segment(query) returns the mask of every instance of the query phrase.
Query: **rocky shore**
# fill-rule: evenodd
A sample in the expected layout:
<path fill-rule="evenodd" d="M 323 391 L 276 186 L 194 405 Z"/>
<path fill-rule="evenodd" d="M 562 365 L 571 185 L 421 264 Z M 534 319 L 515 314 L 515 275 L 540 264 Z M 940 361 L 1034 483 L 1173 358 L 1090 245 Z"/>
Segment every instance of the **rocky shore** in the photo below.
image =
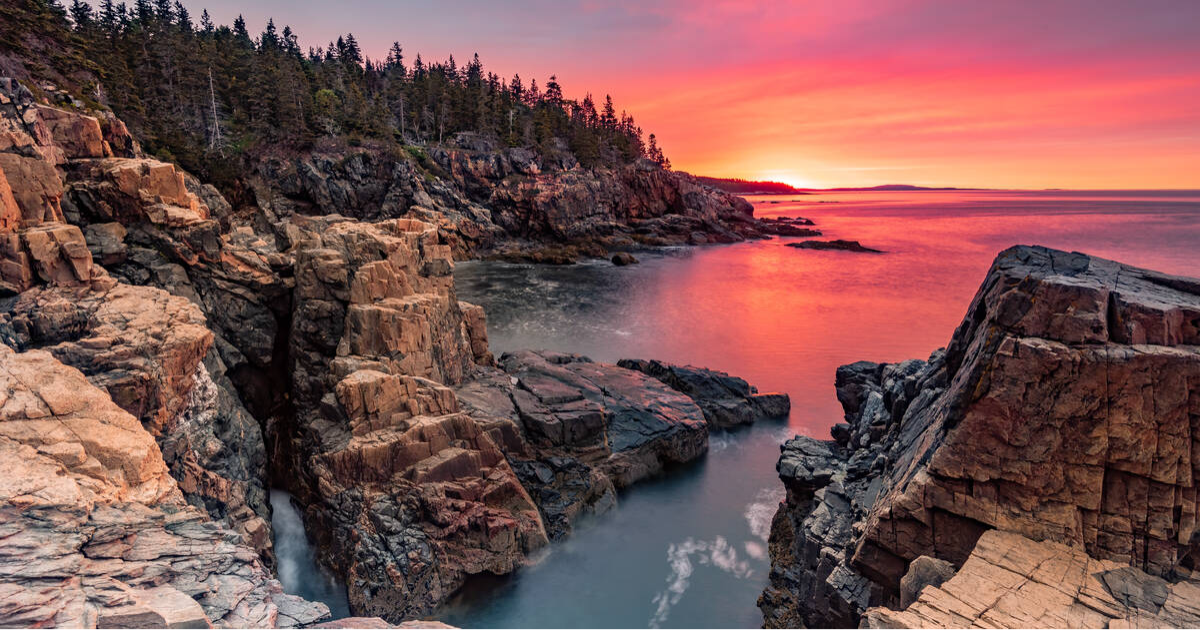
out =
<path fill-rule="evenodd" d="M 1015 247 L 1000 254 L 948 346 L 927 359 L 893 364 L 857 363 L 839 368 L 835 383 L 847 420 L 833 427 L 831 442 L 799 437 L 785 443 L 777 468 L 788 495 L 772 523 L 770 582 L 759 601 L 767 627 L 962 627 L 985 626 L 1060 627 L 1195 626 L 1199 584 L 1194 569 L 1198 545 L 1194 450 L 1200 430 L 1200 280 L 1170 276 L 1084 255 L 1034 247 Z"/>
<path fill-rule="evenodd" d="M 578 517 L 614 507 L 616 490 L 706 454 L 709 428 L 787 414 L 787 396 L 760 393 L 740 379 L 709 370 L 633 360 L 615 366 L 554 352 L 523 352 L 492 358 L 482 308 L 457 301 L 452 276 L 455 259 L 519 240 L 529 244 L 720 242 L 763 234 L 743 200 L 696 185 L 687 176 L 638 164 L 609 174 L 552 168 L 518 152 L 431 151 L 429 158 L 447 177 L 426 178 L 418 162 L 355 153 L 335 162 L 314 156 L 264 161 L 249 180 L 254 196 L 239 205 L 172 165 L 145 156 L 119 120 L 106 113 L 57 108 L 13 80 L 0 80 L 0 454 L 7 470 L 0 510 L 5 518 L 0 550 L 0 624 L 13 626 L 300 627 L 328 619 L 327 607 L 286 594 L 275 577 L 269 487 L 285 487 L 296 500 L 322 561 L 346 584 L 356 627 L 424 618 L 473 575 L 510 573 L 551 540 L 568 537 Z"/>
<path fill-rule="evenodd" d="M 273 222 L 299 216 L 341 215 L 369 221 L 406 216 L 434 224 L 457 260 L 473 256 L 566 265 L 584 257 L 603 257 L 632 248 L 671 245 L 727 243 L 778 235 L 820 235 L 791 222 L 765 221 L 753 217 L 753 207 L 743 199 L 700 184 L 688 174 L 665 170 L 645 159 L 621 167 L 583 169 L 564 147 L 550 156 L 522 148 L 500 148 L 474 134 L 462 134 L 447 148 L 411 149 L 400 155 L 378 148 L 324 148 L 301 154 L 268 154 L 257 159 L 245 182 L 245 195 Z"/>

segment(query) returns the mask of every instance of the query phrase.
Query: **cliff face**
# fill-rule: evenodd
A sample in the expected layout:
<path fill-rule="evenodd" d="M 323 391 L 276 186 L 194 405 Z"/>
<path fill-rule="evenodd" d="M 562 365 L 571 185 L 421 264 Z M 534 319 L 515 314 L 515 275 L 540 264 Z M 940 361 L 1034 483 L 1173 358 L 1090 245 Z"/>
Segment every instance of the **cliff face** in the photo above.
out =
<path fill-rule="evenodd" d="M 217 191 L 167 163 L 146 158 L 117 118 L 47 107 L 16 82 L 0 79 L 0 454 L 12 474 L 0 505 L 7 526 L 0 553 L 0 624 L 80 626 L 299 626 L 327 617 L 327 608 L 284 594 L 275 579 L 267 487 L 283 485 L 304 508 L 305 525 L 324 562 L 345 581 L 354 613 L 397 621 L 430 613 L 473 574 L 512 572 L 537 548 L 568 534 L 576 517 L 613 507 L 616 488 L 705 454 L 709 425 L 683 381 L 673 387 L 641 372 L 542 351 L 492 359 L 482 308 L 457 301 L 453 285 L 454 259 L 514 237 L 552 241 L 618 234 L 644 219 L 719 228 L 730 218 L 744 222 L 736 201 L 690 189 L 678 174 L 640 168 L 627 174 L 580 172 L 564 157 L 544 176 L 545 161 L 516 151 L 435 154 L 446 166 L 373 153 L 265 159 L 250 180 L 260 205 L 233 206 Z M 727 386 L 717 406 L 740 414 L 739 423 L 786 410 L 786 396 L 762 395 L 734 377 L 687 368 L 693 379 Z M 512 181 L 514 174 L 541 179 L 550 195 Z M 503 204 L 491 195 L 512 184 Z M 608 206 L 592 211 L 589 195 Z"/>
<path fill-rule="evenodd" d="M 968 563 L 982 534 L 991 529 L 1080 549 L 1082 555 L 1171 580 L 1190 577 L 1197 547 L 1194 449 L 1200 429 L 1200 281 L 1163 275 L 1088 256 L 1034 247 L 1017 247 L 1001 253 L 946 350 L 936 352 L 929 360 L 887 365 L 859 363 L 838 369 L 837 386 L 848 421 L 835 427 L 832 443 L 797 437 L 785 444 L 778 468 L 789 495 L 772 528 L 772 581 L 760 600 L 768 626 L 854 626 L 868 606 L 901 607 L 902 580 L 921 555 L 945 560 L 956 568 Z"/>
<path fill-rule="evenodd" d="M 551 160 L 522 148 L 484 149 L 412 149 L 411 154 L 376 148 L 352 149 L 344 154 L 324 152 L 268 155 L 257 161 L 254 175 L 248 179 L 258 205 L 278 220 L 299 215 L 339 214 L 366 220 L 408 217 L 434 224 L 457 258 L 483 254 L 564 263 L 584 255 L 604 255 L 608 250 L 636 245 L 701 244 L 758 238 L 775 233 L 773 225 L 754 220 L 751 207 L 744 199 L 702 186 L 688 174 L 666 171 L 645 160 L 618 168 L 583 169 L 568 155 Z"/>

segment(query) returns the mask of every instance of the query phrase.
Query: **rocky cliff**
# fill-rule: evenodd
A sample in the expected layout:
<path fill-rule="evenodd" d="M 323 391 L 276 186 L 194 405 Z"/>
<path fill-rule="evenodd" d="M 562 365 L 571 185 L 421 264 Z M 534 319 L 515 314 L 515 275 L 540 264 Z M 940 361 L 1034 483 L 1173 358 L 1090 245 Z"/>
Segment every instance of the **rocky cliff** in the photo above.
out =
<path fill-rule="evenodd" d="M 257 204 L 231 205 L 222 194 L 171 164 L 145 157 L 120 121 L 40 85 L 66 107 L 51 107 L 15 81 L 0 80 L 0 453 L 11 474 L 0 507 L 6 519 L 0 555 L 0 624 L 26 626 L 300 626 L 329 616 L 324 606 L 286 595 L 275 578 L 268 487 L 286 487 L 303 508 L 306 527 L 325 564 L 346 583 L 353 612 L 394 622 L 429 614 L 473 574 L 509 574 L 551 539 L 566 537 L 578 516 L 613 507 L 616 489 L 706 453 L 711 409 L 735 412 L 739 423 L 787 410 L 786 396 L 758 393 L 743 381 L 717 372 L 652 364 L 690 378 L 669 384 L 642 372 L 547 351 L 492 358 L 482 308 L 457 301 L 453 284 L 454 259 L 513 238 L 551 243 L 614 235 L 645 219 L 721 232 L 727 220 L 754 227 L 737 200 L 689 188 L 682 176 L 641 168 L 621 174 L 571 171 L 569 160 L 542 177 L 543 160 L 519 153 L 436 153 L 429 163 L 365 152 L 328 160 L 317 156 L 264 161 L 251 179 Z M 541 178 L 548 189 L 570 181 L 575 194 L 544 194 L 513 175 Z M 501 205 L 489 194 L 511 185 L 513 193 Z M 607 207 L 584 209 L 593 195 Z"/>
<path fill-rule="evenodd" d="M 457 258 L 483 255 L 568 264 L 581 256 L 601 256 L 610 251 L 633 246 L 730 242 L 778 234 L 777 224 L 756 220 L 751 206 L 741 198 L 703 186 L 687 174 L 664 170 L 646 160 L 616 168 L 584 169 L 564 150 L 551 159 L 524 148 L 499 149 L 470 135 L 452 148 L 409 148 L 404 151 L 379 147 L 329 148 L 302 154 L 278 152 L 258 158 L 247 184 L 258 207 L 277 220 L 298 216 L 340 214 L 364 221 L 408 217 L 434 224 Z"/>
<path fill-rule="evenodd" d="M 1143 616 L 1150 607 L 1123 599 L 1114 583 L 1069 570 L 1121 571 L 1122 586 L 1148 591 L 1159 586 L 1163 599 L 1200 590 L 1191 583 L 1197 548 L 1195 447 L 1200 444 L 1200 281 L 1160 274 L 1089 256 L 1034 247 L 1015 247 L 1000 254 L 946 349 L 927 360 L 885 365 L 863 362 L 839 368 L 836 383 L 847 421 L 833 428 L 833 442 L 800 437 L 785 443 L 777 469 L 789 493 L 772 526 L 772 580 L 760 599 L 766 626 L 855 626 L 870 607 L 903 609 L 919 594 L 921 600 L 904 615 L 879 610 L 867 623 L 960 626 L 982 623 L 1085 626 Z M 990 565 L 1053 587 L 1053 591 L 1021 581 L 977 593 L 979 578 L 1006 576 L 980 569 Z M 956 574 L 937 591 L 905 586 L 939 567 L 915 560 L 937 559 Z M 1179 626 L 1194 620 L 1180 619 L 1158 599 L 1152 613 Z M 1012 603 L 1045 598 L 1016 618 Z M 1097 606 L 1082 598 L 1091 592 L 1122 609 Z M 968 608 L 989 595 L 1002 602 Z M 1053 592 L 1078 593 L 1074 603 Z M 1012 550 L 997 558 L 998 541 Z"/>

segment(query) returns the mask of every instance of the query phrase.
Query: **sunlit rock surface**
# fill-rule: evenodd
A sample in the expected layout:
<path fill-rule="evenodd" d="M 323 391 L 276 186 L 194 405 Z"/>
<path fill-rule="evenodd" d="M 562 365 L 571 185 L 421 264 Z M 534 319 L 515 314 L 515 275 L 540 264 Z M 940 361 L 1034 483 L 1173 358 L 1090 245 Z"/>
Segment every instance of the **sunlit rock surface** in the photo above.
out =
<path fill-rule="evenodd" d="M 5 474 L 0 489 L 0 515 L 4 516 L 0 553 L 0 623 L 21 627 L 267 627 L 303 625 L 329 616 L 325 606 L 285 595 L 251 548 L 243 546 L 241 537 L 186 504 L 154 440 L 137 419 L 116 405 L 77 370 L 66 366 L 44 351 L 18 353 L 0 344 L 0 458 Z"/>
<path fill-rule="evenodd" d="M 1025 629 L 1060 628 L 1085 629 L 1162 628 L 1194 628 L 1200 625 L 1200 582 L 1191 579 L 1172 582 L 1120 563 L 1090 558 L 1084 550 L 1050 541 L 1036 542 L 1010 532 L 990 531 L 982 535 L 961 570 L 941 586 L 926 588 L 912 606 L 898 612 L 881 606 L 868 610 L 863 621 L 867 628 L 1020 628 Z"/>
<path fill-rule="evenodd" d="M 1081 549 L 1094 559 L 1116 562 L 1168 580 L 1190 577 L 1196 552 L 1195 453 L 1200 403 L 1200 281 L 1163 275 L 1084 255 L 1033 247 L 1017 247 L 1001 253 L 946 350 L 928 360 L 885 365 L 858 363 L 839 369 L 836 383 L 848 422 L 834 426 L 832 443 L 800 438 L 786 443 L 778 468 L 789 495 L 772 528 L 772 578 L 760 601 L 767 626 L 855 626 L 864 610 L 875 605 L 898 607 L 901 580 L 913 559 L 928 555 L 963 566 L 982 534 L 993 528 Z"/>

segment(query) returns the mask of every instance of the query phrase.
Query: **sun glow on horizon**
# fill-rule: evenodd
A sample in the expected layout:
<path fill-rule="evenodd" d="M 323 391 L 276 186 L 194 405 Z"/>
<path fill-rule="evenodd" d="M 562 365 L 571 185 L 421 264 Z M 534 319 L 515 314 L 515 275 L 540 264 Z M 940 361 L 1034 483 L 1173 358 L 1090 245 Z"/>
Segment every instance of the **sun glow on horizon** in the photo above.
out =
<path fill-rule="evenodd" d="M 793 172 L 781 172 L 770 171 L 766 172 L 761 172 L 752 177 L 747 177 L 744 179 L 762 182 L 777 182 L 785 184 L 798 189 L 809 189 L 822 188 L 819 184 L 806 177 L 798 175 Z"/>

